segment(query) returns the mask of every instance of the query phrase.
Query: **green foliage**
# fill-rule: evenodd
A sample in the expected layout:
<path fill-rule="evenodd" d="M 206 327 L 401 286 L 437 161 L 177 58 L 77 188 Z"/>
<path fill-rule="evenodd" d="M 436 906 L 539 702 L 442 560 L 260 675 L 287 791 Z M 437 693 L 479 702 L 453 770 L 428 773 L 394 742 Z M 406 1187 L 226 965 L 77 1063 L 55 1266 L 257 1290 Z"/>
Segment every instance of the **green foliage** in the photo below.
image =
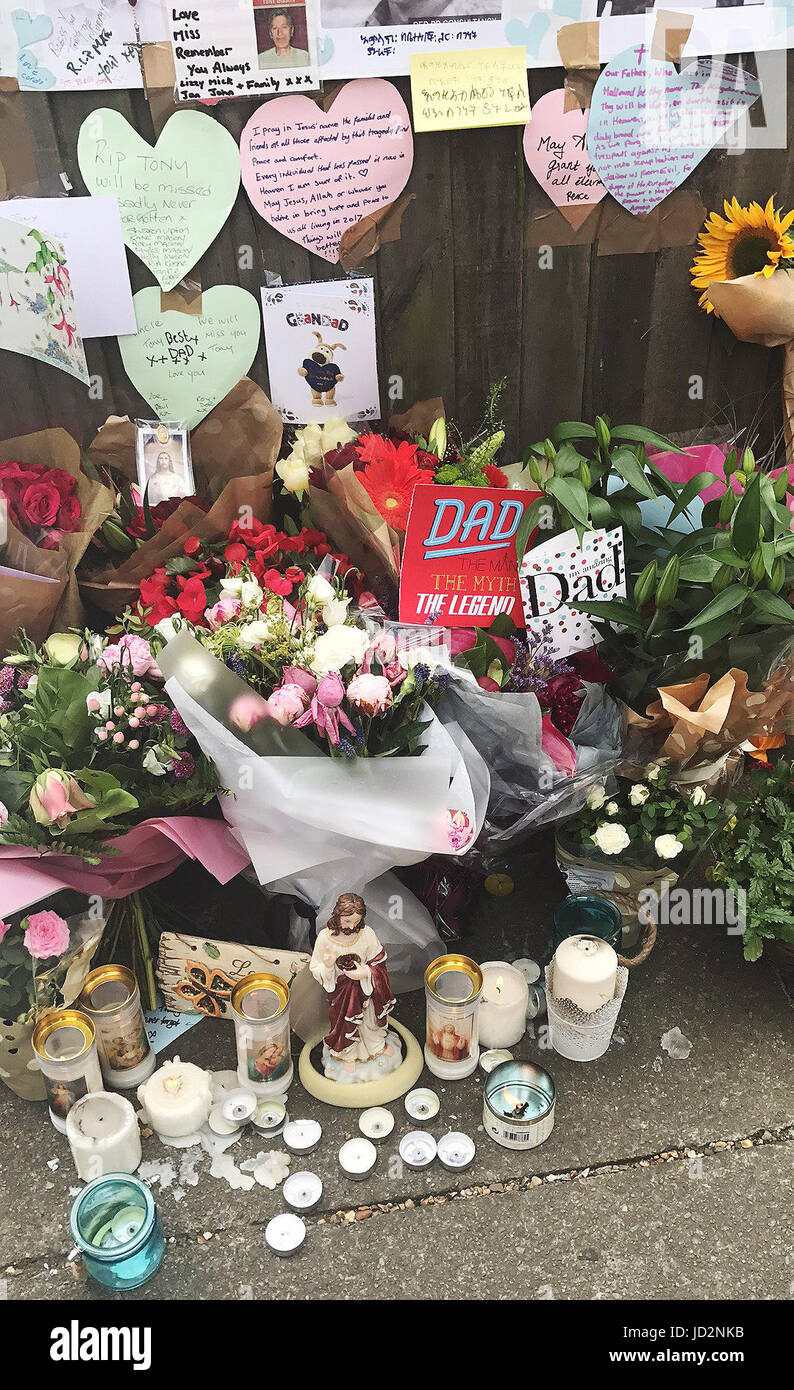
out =
<path fill-rule="evenodd" d="M 737 791 L 735 812 L 714 845 L 718 862 L 711 876 L 734 893 L 734 903 L 743 902 L 745 925 L 743 944 L 745 960 L 756 961 L 762 954 L 765 940 L 775 938 L 794 945 L 794 801 L 793 770 L 790 762 L 781 759 L 772 770 L 756 769 Z"/>
<path fill-rule="evenodd" d="M 566 826 L 566 834 L 579 841 L 582 853 L 595 855 L 599 852 L 593 838 L 601 827 L 620 826 L 626 831 L 630 842 L 613 860 L 617 865 L 621 860 L 661 868 L 668 866 L 680 873 L 683 865 L 704 848 L 729 813 L 715 798 L 705 796 L 702 788 L 690 787 L 684 792 L 672 783 L 668 766 L 664 763 L 649 764 L 637 779 L 621 776 L 614 779 L 608 786 L 591 789 L 587 803 Z M 655 842 L 661 835 L 672 835 L 682 847 L 672 859 L 661 855 L 655 850 Z"/>

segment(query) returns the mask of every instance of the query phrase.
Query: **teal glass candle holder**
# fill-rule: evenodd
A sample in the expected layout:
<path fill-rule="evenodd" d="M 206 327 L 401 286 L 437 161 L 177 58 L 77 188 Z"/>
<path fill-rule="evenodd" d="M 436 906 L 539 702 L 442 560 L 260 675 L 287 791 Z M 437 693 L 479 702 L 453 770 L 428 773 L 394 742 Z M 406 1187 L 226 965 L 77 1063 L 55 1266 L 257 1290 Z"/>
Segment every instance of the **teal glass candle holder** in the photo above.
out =
<path fill-rule="evenodd" d="M 581 934 L 595 936 L 608 942 L 616 952 L 620 953 L 622 938 L 622 918 L 619 908 L 612 900 L 595 895 L 583 894 L 573 894 L 565 898 L 554 911 L 553 924 L 553 946 L 555 950 L 561 942 L 571 936 Z"/>
<path fill-rule="evenodd" d="M 115 1291 L 127 1291 L 145 1284 L 158 1269 L 165 1251 L 165 1243 L 159 1218 L 149 1186 L 135 1177 L 125 1174 L 108 1174 L 92 1180 L 76 1197 L 70 1212 L 70 1226 L 72 1237 L 83 1258 L 87 1270 L 97 1282 Z"/>

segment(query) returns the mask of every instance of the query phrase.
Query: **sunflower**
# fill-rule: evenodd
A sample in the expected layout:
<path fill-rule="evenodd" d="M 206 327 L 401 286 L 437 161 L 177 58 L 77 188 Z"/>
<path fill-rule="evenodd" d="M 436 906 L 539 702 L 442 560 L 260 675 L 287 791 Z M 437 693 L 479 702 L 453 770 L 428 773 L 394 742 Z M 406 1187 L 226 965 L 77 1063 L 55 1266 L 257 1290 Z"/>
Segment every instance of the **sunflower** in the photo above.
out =
<path fill-rule="evenodd" d="M 703 290 L 698 303 L 709 313 L 717 313 L 707 294 L 708 284 L 733 280 L 743 276 L 760 275 L 769 278 L 784 262 L 794 259 L 794 239 L 786 233 L 794 220 L 794 210 L 783 216 L 774 209 L 774 199 L 770 198 L 765 207 L 754 201 L 749 207 L 742 207 L 735 198 L 724 202 L 725 217 L 711 213 L 698 239 L 701 248 L 690 269 L 693 288 Z"/>

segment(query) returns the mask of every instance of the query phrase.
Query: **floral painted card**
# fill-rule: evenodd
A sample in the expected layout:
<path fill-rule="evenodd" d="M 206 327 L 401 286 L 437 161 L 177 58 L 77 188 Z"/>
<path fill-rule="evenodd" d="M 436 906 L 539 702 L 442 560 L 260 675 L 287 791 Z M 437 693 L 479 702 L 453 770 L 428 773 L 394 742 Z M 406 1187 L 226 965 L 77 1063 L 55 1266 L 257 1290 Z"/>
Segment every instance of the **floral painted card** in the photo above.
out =
<path fill-rule="evenodd" d="M 56 237 L 0 217 L 0 349 L 16 352 L 60 368 L 87 384 L 89 380 L 83 343 L 78 328 L 71 277 L 63 243 Z"/>

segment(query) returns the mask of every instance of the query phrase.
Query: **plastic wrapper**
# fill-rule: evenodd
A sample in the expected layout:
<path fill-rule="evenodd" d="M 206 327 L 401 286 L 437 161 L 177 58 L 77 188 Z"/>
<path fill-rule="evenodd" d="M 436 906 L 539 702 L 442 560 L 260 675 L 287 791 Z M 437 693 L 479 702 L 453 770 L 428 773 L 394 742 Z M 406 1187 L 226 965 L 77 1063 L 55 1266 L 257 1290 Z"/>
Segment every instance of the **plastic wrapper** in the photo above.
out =
<path fill-rule="evenodd" d="M 451 714 L 439 718 L 425 705 L 420 718 L 430 721 L 421 755 L 347 759 L 326 756 L 304 733 L 266 718 L 245 735 L 233 729 L 228 714 L 236 697 L 251 695 L 250 687 L 183 631 L 158 654 L 167 692 L 206 755 L 213 760 L 229 795 L 222 799 L 223 812 L 239 843 L 246 849 L 262 887 L 306 901 L 324 926 L 341 892 L 359 892 L 367 902 L 368 921 L 386 948 L 395 989 L 415 982 L 442 945 L 428 912 L 390 872 L 395 866 L 414 864 L 435 853 L 466 854 L 482 827 L 489 791 L 488 767 Z"/>

